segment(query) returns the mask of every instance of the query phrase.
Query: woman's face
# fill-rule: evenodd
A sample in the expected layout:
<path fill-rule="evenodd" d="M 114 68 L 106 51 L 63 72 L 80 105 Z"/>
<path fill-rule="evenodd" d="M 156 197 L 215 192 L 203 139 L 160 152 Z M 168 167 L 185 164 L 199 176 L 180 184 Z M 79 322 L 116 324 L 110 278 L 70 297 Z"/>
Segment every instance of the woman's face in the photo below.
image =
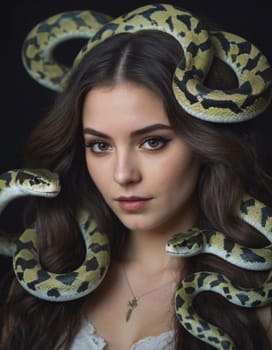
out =
<path fill-rule="evenodd" d="M 131 82 L 123 82 L 111 87 L 98 87 L 89 92 L 86 97 L 83 108 L 83 130 L 86 147 L 86 160 L 89 173 L 94 182 L 109 206 L 125 226 L 134 231 L 163 231 L 167 230 L 173 232 L 180 230 L 187 216 L 196 208 L 193 194 L 198 177 L 199 163 L 189 148 L 171 127 L 162 102 L 151 90 Z"/>

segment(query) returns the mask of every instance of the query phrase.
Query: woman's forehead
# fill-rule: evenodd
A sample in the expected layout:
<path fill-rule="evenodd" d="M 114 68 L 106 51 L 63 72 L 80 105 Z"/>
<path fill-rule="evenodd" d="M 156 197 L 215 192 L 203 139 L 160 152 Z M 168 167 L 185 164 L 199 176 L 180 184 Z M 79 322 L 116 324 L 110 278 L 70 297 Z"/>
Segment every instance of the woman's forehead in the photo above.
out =
<path fill-rule="evenodd" d="M 90 91 L 86 97 L 83 108 L 83 124 L 106 128 L 107 129 L 111 128 L 120 124 L 127 124 L 132 128 L 142 128 L 151 124 L 159 124 L 161 123 L 169 125 L 168 117 L 164 107 L 163 101 L 152 91 L 140 85 L 129 82 L 124 82 L 111 87 L 98 87 Z"/>

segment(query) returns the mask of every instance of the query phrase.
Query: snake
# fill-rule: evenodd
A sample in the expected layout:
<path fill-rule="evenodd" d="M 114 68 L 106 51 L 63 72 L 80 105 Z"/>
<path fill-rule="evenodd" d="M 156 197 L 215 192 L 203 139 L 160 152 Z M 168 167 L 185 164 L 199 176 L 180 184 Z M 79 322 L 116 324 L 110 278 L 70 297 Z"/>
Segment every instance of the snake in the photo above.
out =
<path fill-rule="evenodd" d="M 83 11 L 75 10 L 68 12 L 63 12 L 52 16 L 45 21 L 38 24 L 32 29 L 23 43 L 22 52 L 22 60 L 24 66 L 31 77 L 45 87 L 58 92 L 62 91 L 65 79 L 69 75 L 70 71 L 69 67 L 57 61 L 53 52 L 59 45 L 72 39 L 88 39 L 94 35 L 101 27 L 111 19 L 111 16 L 94 11 Z"/>
<path fill-rule="evenodd" d="M 239 244 L 229 237 L 220 232 L 213 229 L 205 229 L 193 228 L 185 232 L 174 234 L 167 243 L 166 248 L 167 255 L 188 257 L 200 254 L 212 254 L 234 265 L 248 270 L 263 271 L 272 269 L 272 210 L 256 199 L 245 193 L 239 204 L 239 208 L 238 212 L 240 217 L 246 222 L 258 230 L 270 243 L 266 246 L 262 248 L 249 248 Z M 214 249 L 215 246 L 219 248 Z"/>
<path fill-rule="evenodd" d="M 112 18 L 104 14 L 93 11 L 75 11 L 65 12 L 52 16 L 36 25 L 25 38 L 22 49 L 22 59 L 27 72 L 39 83 L 48 88 L 58 91 L 63 91 L 67 85 L 70 75 L 86 54 L 103 41 L 115 35 L 122 33 L 132 33 L 143 30 L 157 30 L 165 32 L 175 38 L 179 43 L 184 53 L 184 57 L 177 65 L 173 78 L 173 93 L 183 110 L 192 116 L 203 120 L 221 123 L 233 123 L 248 120 L 260 114 L 267 108 L 271 101 L 272 95 L 271 83 L 272 79 L 272 69 L 266 57 L 261 53 L 259 49 L 247 40 L 235 34 L 229 32 L 216 30 L 206 30 L 198 19 L 190 12 L 170 4 L 153 4 L 140 7 L 116 18 Z M 237 77 L 238 87 L 232 90 L 219 90 L 209 89 L 205 84 L 205 80 L 215 56 L 231 67 Z M 87 38 L 87 42 L 76 55 L 72 67 L 66 67 L 54 59 L 54 50 L 59 44 L 73 38 Z"/>
<path fill-rule="evenodd" d="M 221 329 L 208 322 L 199 316 L 195 310 L 193 305 L 194 299 L 200 293 L 209 291 L 220 295 L 233 304 L 243 307 L 251 308 L 261 307 L 272 303 L 272 209 L 268 207 L 261 202 L 245 193 L 239 204 L 239 216 L 246 222 L 255 228 L 269 241 L 268 245 L 262 248 L 250 248 L 239 244 L 219 231 L 208 229 L 200 229 L 194 228 L 187 231 L 188 232 L 174 234 L 166 245 L 166 251 L 169 255 L 181 257 L 185 257 L 194 256 L 200 254 L 212 254 L 226 261 L 231 264 L 247 270 L 260 271 L 268 271 L 268 275 L 263 285 L 257 288 L 243 288 L 232 283 L 230 279 L 221 274 L 207 271 L 202 271 L 190 274 L 182 280 L 176 292 L 175 301 L 176 314 L 180 322 L 184 327 L 189 332 L 199 339 L 220 350 L 224 349 L 235 350 L 236 346 L 230 336 Z"/>
<path fill-rule="evenodd" d="M 13 257 L 13 267 L 15 275 L 18 281 L 25 290 L 36 297 L 41 299 L 55 302 L 81 298 L 95 289 L 102 281 L 109 267 L 110 255 L 109 241 L 107 235 L 100 232 L 97 227 L 96 223 L 85 209 L 78 209 L 75 214 L 81 232 L 83 237 L 86 249 L 86 255 L 85 260 L 81 266 L 74 270 L 66 273 L 58 274 L 45 270 L 41 265 L 39 259 L 38 238 L 36 232 L 35 226 L 26 229 L 16 240 L 15 237 L 8 238 L 7 234 L 1 237 L 0 242 L 0 254 Z M 61 188 L 58 175 L 46 169 L 15 169 L 3 173 L 0 177 L 0 211 L 1 213 L 11 200 L 24 196 L 36 196 L 48 198 L 52 198 L 56 196 L 60 193 Z"/>
<path fill-rule="evenodd" d="M 204 342 L 219 350 L 238 350 L 232 338 L 223 329 L 218 327 L 203 319 L 196 311 L 193 306 L 194 298 L 202 292 L 212 292 L 220 295 L 229 302 L 241 307 L 252 308 L 262 307 L 267 305 L 271 305 L 272 301 L 272 272 L 271 269 L 262 287 L 256 288 L 244 288 L 233 284 L 231 280 L 222 274 L 206 271 L 202 271 L 190 274 L 182 280 L 176 292 L 175 301 L 176 314 L 179 321 L 184 328 L 195 337 Z"/>
<path fill-rule="evenodd" d="M 33 196 L 54 197 L 60 192 L 60 183 L 57 175 L 45 169 L 36 169 L 33 171 L 29 168 L 24 170 L 14 170 L 5 172 L 0 175 L 0 214 L 14 198 L 24 197 L 29 195 Z M 13 256 L 16 249 L 16 242 L 17 238 L 16 235 L 7 234 L 5 231 L 0 231 L 0 254 L 6 256 Z"/>
<path fill-rule="evenodd" d="M 39 23 L 29 32 L 24 41 L 22 49 L 22 58 L 25 69 L 33 79 L 47 88 L 62 93 L 69 85 L 69 80 L 73 72 L 92 49 L 112 36 L 124 33 L 134 33 L 144 30 L 158 30 L 168 34 L 178 41 L 184 54 L 177 66 L 173 75 L 172 84 L 173 93 L 181 108 L 192 117 L 215 123 L 237 123 L 249 120 L 259 115 L 270 105 L 272 96 L 272 69 L 267 59 L 260 50 L 245 38 L 226 31 L 206 29 L 198 18 L 188 11 L 170 4 L 159 3 L 142 6 L 116 18 L 93 11 L 76 11 L 64 12 L 50 17 Z M 166 247 L 166 253 L 184 257 L 197 254 L 214 254 L 228 262 L 242 268 L 258 271 L 268 271 L 268 278 L 260 288 L 247 290 L 232 283 L 226 276 L 205 271 L 189 275 L 182 281 L 176 293 L 176 314 L 181 324 L 194 336 L 220 350 L 236 349 L 232 339 L 220 329 L 200 318 L 193 307 L 193 301 L 196 295 L 206 290 L 220 294 L 227 300 L 243 307 L 258 307 L 271 303 L 271 244 L 259 249 L 244 247 L 218 231 L 193 229 L 187 234 L 179 234 L 170 239 Z M 83 209 L 79 209 L 77 217 L 86 245 L 86 259 L 81 267 L 71 274 L 60 275 L 47 272 L 39 265 L 38 256 L 37 236 L 34 228 L 29 228 L 19 237 L 16 250 L 13 256 L 13 264 L 16 276 L 21 285 L 31 293 L 39 298 L 54 301 L 73 300 L 89 293 L 101 282 L 107 269 L 109 258 L 109 251 L 107 239 L 97 228 L 96 224 Z M 242 199 L 238 211 L 241 218 L 261 232 L 271 243 L 271 209 L 250 195 Z M 237 88 L 230 90 L 210 89 L 204 83 L 213 61 L 217 57 L 233 70 L 237 78 Z M 76 55 L 71 67 L 66 67 L 55 59 L 53 50 L 64 41 L 78 38 L 86 38 L 87 42 Z M 95 256 L 96 264 L 91 276 L 87 274 L 89 258 Z M 102 257 L 94 255 L 93 243 L 97 246 Z"/>
<path fill-rule="evenodd" d="M 234 350 L 235 346 L 231 338 L 220 329 L 201 318 L 194 310 L 193 303 L 195 296 L 204 291 L 218 293 L 230 302 L 243 307 L 259 307 L 272 303 L 272 274 L 271 243 L 263 248 L 254 249 L 242 246 L 228 238 L 224 234 L 217 231 L 192 229 L 185 233 L 174 234 L 166 245 L 166 252 L 171 255 L 186 257 L 198 254 L 213 254 L 230 263 L 245 269 L 260 271 L 269 270 L 269 275 L 263 286 L 254 289 L 247 289 L 236 286 L 225 276 L 207 271 L 203 271 L 191 274 L 183 279 L 176 292 L 176 314 L 181 324 L 194 336 L 220 350 L 225 349 Z M 73 271 L 61 274 L 46 271 L 40 264 L 39 259 L 38 239 L 35 227 L 26 228 L 16 241 L 6 242 L 2 250 L 3 238 L 0 242 L 0 253 L 12 256 L 14 273 L 18 281 L 25 290 L 40 299 L 56 302 L 74 300 L 82 297 L 92 292 L 103 280 L 110 264 L 110 248 L 109 241 L 106 235 L 99 231 L 95 221 L 86 210 L 79 208 L 76 213 L 77 221 L 85 243 L 86 257 L 82 265 Z M 14 169 L 0 175 L 0 214 L 10 201 L 22 196 L 36 196 L 52 198 L 58 195 L 61 189 L 58 175 L 45 169 Z M 246 193 L 240 201 L 239 214 L 241 218 L 256 228 L 271 242 L 272 238 L 272 210 L 261 202 Z M 11 248 L 7 249 L 10 242 Z"/>

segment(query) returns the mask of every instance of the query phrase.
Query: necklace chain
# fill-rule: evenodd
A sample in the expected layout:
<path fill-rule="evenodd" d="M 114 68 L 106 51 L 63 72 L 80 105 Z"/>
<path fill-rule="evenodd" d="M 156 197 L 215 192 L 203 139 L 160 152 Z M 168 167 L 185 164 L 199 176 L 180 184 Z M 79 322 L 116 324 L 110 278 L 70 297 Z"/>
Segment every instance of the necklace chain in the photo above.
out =
<path fill-rule="evenodd" d="M 127 304 L 126 321 L 127 322 L 128 322 L 134 310 L 138 305 L 139 300 L 145 296 L 160 289 L 161 289 L 172 282 L 174 281 L 172 280 L 171 280 L 165 283 L 158 287 L 152 289 L 138 296 L 136 296 L 133 290 L 127 275 L 125 268 L 124 267 L 124 272 L 125 278 L 127 282 L 129 288 L 132 295 L 132 299 L 129 300 Z"/>

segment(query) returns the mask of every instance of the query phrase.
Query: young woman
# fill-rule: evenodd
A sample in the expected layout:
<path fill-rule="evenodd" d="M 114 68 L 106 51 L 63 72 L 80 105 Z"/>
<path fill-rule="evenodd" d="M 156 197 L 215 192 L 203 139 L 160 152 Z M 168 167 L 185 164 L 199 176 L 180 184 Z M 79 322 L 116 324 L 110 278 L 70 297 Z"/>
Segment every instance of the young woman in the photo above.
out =
<path fill-rule="evenodd" d="M 37 298 L 24 289 L 16 280 L 12 280 L 6 302 L 1 309 L 1 349 L 119 349 L 213 349 L 212 345 L 190 334 L 178 321 L 175 314 L 174 296 L 180 280 L 197 271 L 215 272 L 228 277 L 234 284 L 251 289 L 263 285 L 267 272 L 255 272 L 243 269 L 210 254 L 202 254 L 187 258 L 168 256 L 164 246 L 175 233 L 188 231 L 192 227 L 216 230 L 245 246 L 260 247 L 267 245 L 267 240 L 237 215 L 237 204 L 246 191 L 267 204 L 271 204 L 271 181 L 258 164 L 257 146 L 254 142 L 254 120 L 236 124 L 214 122 L 194 117 L 181 106 L 173 89 L 173 78 L 177 66 L 186 55 L 179 42 L 168 32 L 143 27 L 141 31 L 118 33 L 102 40 L 85 54 L 77 63 L 66 87 L 58 97 L 53 109 L 34 131 L 27 146 L 25 166 L 33 168 L 46 168 L 59 174 L 62 188 L 61 193 L 54 199 L 35 199 L 33 204 L 39 248 L 39 259 L 45 270 L 60 274 L 76 269 L 84 260 L 86 250 L 75 217 L 75 209 L 86 208 L 95 220 L 100 230 L 109 236 L 111 251 L 110 265 L 98 287 L 84 297 L 64 302 L 54 302 Z M 271 307 L 245 308 L 234 305 L 215 293 L 201 293 L 194 301 L 194 308 L 203 318 L 227 332 L 239 350 L 272 349 Z M 215 57 L 211 58 L 204 82 L 206 89 L 230 92 L 240 84 L 231 68 Z"/>

